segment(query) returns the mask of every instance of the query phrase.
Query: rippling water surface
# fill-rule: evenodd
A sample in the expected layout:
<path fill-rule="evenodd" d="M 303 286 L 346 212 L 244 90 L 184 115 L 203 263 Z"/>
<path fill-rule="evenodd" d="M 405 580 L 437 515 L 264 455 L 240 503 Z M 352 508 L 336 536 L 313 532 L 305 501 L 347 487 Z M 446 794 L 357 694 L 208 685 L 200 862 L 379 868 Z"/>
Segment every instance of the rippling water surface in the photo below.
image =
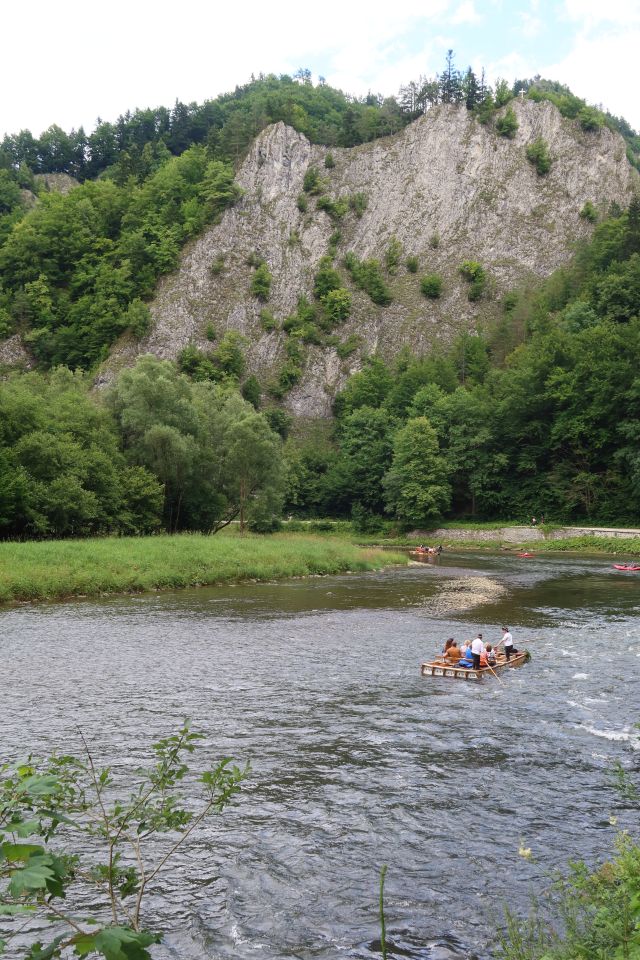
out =
<path fill-rule="evenodd" d="M 79 726 L 100 760 L 123 768 L 146 759 L 149 742 L 174 730 L 185 715 L 206 735 L 206 753 L 252 762 L 252 776 L 234 806 L 200 833 L 163 878 L 150 903 L 150 919 L 168 931 L 157 958 L 367 958 L 378 956 L 377 887 L 380 864 L 387 863 L 386 908 L 390 957 L 488 959 L 504 902 L 526 910 L 529 894 L 547 883 L 550 870 L 579 855 L 593 861 L 611 850 L 613 812 L 629 827 L 631 812 L 621 809 L 608 770 L 615 759 L 637 769 L 640 743 L 633 726 L 640 718 L 640 575 L 616 573 L 606 561 L 591 559 L 520 560 L 509 556 L 444 555 L 437 568 L 426 564 L 379 574 L 313 579 L 14 608 L 0 613 L 2 679 L 0 751 L 5 758 L 60 749 L 80 752 Z M 534 658 L 528 666 L 481 685 L 419 677 L 419 663 L 437 651 L 447 636 L 468 637 L 481 628 L 486 639 L 498 639 L 504 621 Z M 517 855 L 521 841 L 534 852 L 532 862 Z"/>

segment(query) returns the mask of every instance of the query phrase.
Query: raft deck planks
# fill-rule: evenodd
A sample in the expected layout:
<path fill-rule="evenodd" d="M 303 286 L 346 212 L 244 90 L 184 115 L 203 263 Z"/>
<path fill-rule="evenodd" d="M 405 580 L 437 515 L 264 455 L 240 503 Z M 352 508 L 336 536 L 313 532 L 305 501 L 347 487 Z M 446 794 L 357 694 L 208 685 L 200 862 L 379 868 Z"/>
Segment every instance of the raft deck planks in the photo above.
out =
<path fill-rule="evenodd" d="M 475 670 L 471 668 L 459 667 L 439 661 L 423 662 L 421 666 L 421 674 L 425 676 L 440 677 L 476 681 L 480 681 L 486 676 L 491 676 L 508 668 L 519 667 L 527 661 L 528 656 L 526 651 L 521 651 L 509 660 L 501 660 L 491 668 L 486 667 Z"/>

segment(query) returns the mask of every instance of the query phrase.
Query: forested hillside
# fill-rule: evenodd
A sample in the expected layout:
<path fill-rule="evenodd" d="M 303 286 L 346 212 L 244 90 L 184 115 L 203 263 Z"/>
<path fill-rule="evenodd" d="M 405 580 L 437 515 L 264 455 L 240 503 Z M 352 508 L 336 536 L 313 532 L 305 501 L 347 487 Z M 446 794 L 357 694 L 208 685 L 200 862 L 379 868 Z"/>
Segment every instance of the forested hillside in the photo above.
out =
<path fill-rule="evenodd" d="M 557 522 L 581 520 L 637 522 L 640 501 L 640 202 L 636 197 L 627 213 L 597 226 L 592 242 L 570 263 L 533 291 L 515 291 L 505 304 L 504 321 L 487 336 L 462 335 L 451 348 L 422 359 L 403 354 L 390 366 L 374 356 L 336 399 L 335 444 L 290 443 L 290 501 L 298 511 L 352 515 L 363 528 L 376 528 L 377 518 L 393 516 L 403 525 L 430 527 L 443 516 L 526 518 L 534 513 Z"/>
<path fill-rule="evenodd" d="M 446 516 L 501 517 L 543 513 L 550 520 L 634 521 L 640 504 L 640 383 L 636 372 L 640 318 L 640 204 L 634 196 L 639 140 L 625 122 L 586 105 L 563 87 L 538 79 L 490 87 L 472 73 L 459 74 L 450 57 L 441 76 L 404 86 L 398 98 L 350 98 L 301 72 L 297 78 L 262 77 L 212 102 L 129 114 L 112 124 L 100 121 L 91 135 L 52 128 L 37 139 L 26 131 L 4 140 L 0 149 L 0 464 L 0 536 L 37 536 L 217 529 L 236 517 L 263 531 L 274 527 L 283 510 L 302 516 L 350 516 L 363 528 L 374 528 L 386 516 L 402 526 L 429 525 Z M 335 416 L 333 425 L 309 427 L 294 416 L 311 410 Z M 44 175 L 72 175 L 78 185 L 61 194 Z"/>

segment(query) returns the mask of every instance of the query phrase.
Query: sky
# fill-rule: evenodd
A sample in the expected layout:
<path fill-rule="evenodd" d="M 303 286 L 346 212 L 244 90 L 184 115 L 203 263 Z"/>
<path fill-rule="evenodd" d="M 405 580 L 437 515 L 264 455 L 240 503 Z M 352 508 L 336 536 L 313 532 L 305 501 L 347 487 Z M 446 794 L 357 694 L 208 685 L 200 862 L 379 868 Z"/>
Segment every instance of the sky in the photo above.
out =
<path fill-rule="evenodd" d="M 453 48 L 458 69 L 485 67 L 489 80 L 523 78 L 538 74 L 565 83 L 578 95 L 625 118 L 640 131 L 637 61 L 640 50 L 640 0 L 404 0 L 398 8 L 387 0 L 323 0 L 313 3 L 290 0 L 245 0 L 238 5 L 207 0 L 116 0 L 100 5 L 70 0 L 63 4 L 32 0 L 27 9 L 13 2 L 3 10 L 3 40 L 0 61 L 0 136 L 27 128 L 36 136 L 54 123 L 68 131 L 82 125 L 90 133 L 98 117 L 110 121 L 137 107 L 172 106 L 175 100 L 200 103 L 249 80 L 252 73 L 291 73 L 303 66 L 347 93 L 362 95 L 370 91 L 393 96 L 402 83 L 441 72 L 447 49 Z"/>

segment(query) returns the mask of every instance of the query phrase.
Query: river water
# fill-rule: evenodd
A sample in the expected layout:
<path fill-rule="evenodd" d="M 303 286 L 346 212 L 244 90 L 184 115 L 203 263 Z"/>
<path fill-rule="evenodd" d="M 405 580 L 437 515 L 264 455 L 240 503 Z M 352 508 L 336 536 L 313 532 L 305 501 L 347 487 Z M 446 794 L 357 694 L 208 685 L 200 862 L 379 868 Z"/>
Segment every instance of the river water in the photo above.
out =
<path fill-rule="evenodd" d="M 640 720 L 640 575 L 617 573 L 606 560 L 575 558 L 521 560 L 509 555 L 444 554 L 439 563 L 377 573 L 18 607 L 0 612 L 0 641 L 3 657 L 0 750 L 3 757 L 81 751 L 80 727 L 98 761 L 122 770 L 148 760 L 150 742 L 175 730 L 185 716 L 206 736 L 202 754 L 251 762 L 252 773 L 241 794 L 218 820 L 209 821 L 163 876 L 149 904 L 148 921 L 168 931 L 157 958 L 363 958 L 380 957 L 377 906 L 379 868 L 388 864 L 385 900 L 389 957 L 490 959 L 504 903 L 525 911 L 531 894 L 548 884 L 551 870 L 578 856 L 594 862 L 610 853 L 615 831 L 608 819 L 615 813 L 619 826 L 633 828 L 638 814 L 625 806 L 612 785 L 610 767 L 616 760 L 638 772 L 640 741 L 633 725 Z M 516 645 L 531 650 L 532 663 L 480 685 L 421 677 L 418 664 L 435 653 L 447 636 L 498 639 L 504 621 L 512 628 Z M 518 854 L 521 845 L 533 851 L 529 861 Z"/>

